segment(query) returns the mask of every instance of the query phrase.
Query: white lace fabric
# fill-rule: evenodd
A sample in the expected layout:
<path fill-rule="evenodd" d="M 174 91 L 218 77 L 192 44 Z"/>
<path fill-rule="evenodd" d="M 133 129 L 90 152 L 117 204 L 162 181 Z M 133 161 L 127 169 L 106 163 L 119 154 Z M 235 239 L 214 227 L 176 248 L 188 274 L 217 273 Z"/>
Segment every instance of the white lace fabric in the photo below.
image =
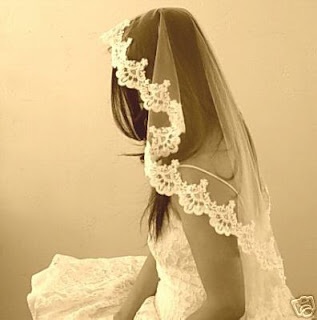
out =
<path fill-rule="evenodd" d="M 206 299 L 206 293 L 198 273 L 187 239 L 183 230 L 181 221 L 176 217 L 175 213 L 171 212 L 170 217 L 170 223 L 164 220 L 163 228 L 164 236 L 156 243 L 148 237 L 148 242 L 149 248 L 156 261 L 158 274 L 160 279 L 155 299 L 157 309 L 160 319 L 184 319 L 199 308 Z"/>
<path fill-rule="evenodd" d="M 110 258 L 86 259 L 77 259 L 73 257 L 56 254 L 48 268 L 34 275 L 32 279 L 32 291 L 27 298 L 30 310 L 34 319 L 44 319 L 48 320 L 63 319 L 83 320 L 88 319 L 112 319 L 112 315 L 119 310 L 120 306 L 126 298 L 146 257 L 142 256 L 129 256 Z M 157 271 L 160 278 L 155 296 L 151 296 L 146 299 L 135 316 L 134 320 L 184 320 L 193 312 L 199 308 L 206 298 L 206 294 L 201 281 L 186 237 L 183 231 L 181 222 L 171 213 L 170 224 L 164 223 L 164 236 L 156 243 L 148 237 L 148 246 L 156 262 Z"/>
<path fill-rule="evenodd" d="M 56 254 L 48 268 L 32 276 L 32 290 L 27 299 L 30 310 L 34 320 L 76 320 L 99 319 L 110 320 L 115 312 L 117 312 L 130 291 L 141 268 L 146 258 L 145 256 L 127 256 L 110 258 L 82 259 Z M 199 308 L 206 299 L 206 293 L 200 278 L 193 255 L 181 222 L 171 210 L 170 212 L 170 222 L 164 219 L 163 230 L 163 236 L 156 243 L 148 237 L 148 246 L 156 262 L 157 271 L 160 278 L 155 296 L 151 296 L 146 299 L 135 316 L 134 320 L 184 320 Z M 272 288 L 270 300 L 252 303 L 247 308 L 247 317 L 240 319 L 257 320 L 279 320 L 283 319 L 292 320 L 298 319 L 294 314 L 290 304 L 291 294 L 287 286 L 277 287 Z"/>
<path fill-rule="evenodd" d="M 114 313 L 118 311 L 122 303 L 126 298 L 135 281 L 137 275 L 145 260 L 144 256 L 129 256 L 109 258 L 92 258 L 80 259 L 70 256 L 60 254 L 56 254 L 51 263 L 47 268 L 33 275 L 31 283 L 32 289 L 27 298 L 28 305 L 33 319 L 50 320 L 60 320 L 112 319 Z"/>
<path fill-rule="evenodd" d="M 149 239 L 148 240 L 149 247 L 157 262 L 157 270 L 162 282 L 161 288 L 158 286 L 158 296 L 155 300 L 158 312 L 162 319 L 170 320 L 171 319 L 184 319 L 199 308 L 205 300 L 207 296 L 199 275 L 192 252 L 181 222 L 171 210 L 170 219 L 170 224 L 164 223 L 164 229 L 165 233 L 162 239 L 156 244 Z M 246 314 L 240 319 L 257 320 L 277 320 L 284 319 L 293 320 L 297 319 L 291 307 L 292 294 L 286 284 L 280 286 L 272 287 L 271 294 L 271 299 L 259 301 L 258 299 L 250 302 L 246 309 Z"/>

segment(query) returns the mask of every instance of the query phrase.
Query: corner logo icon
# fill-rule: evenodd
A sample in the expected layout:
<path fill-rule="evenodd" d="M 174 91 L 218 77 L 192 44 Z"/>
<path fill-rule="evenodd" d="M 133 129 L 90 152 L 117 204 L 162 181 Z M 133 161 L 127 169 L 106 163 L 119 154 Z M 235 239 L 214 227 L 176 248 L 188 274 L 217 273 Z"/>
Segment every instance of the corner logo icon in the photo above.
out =
<path fill-rule="evenodd" d="M 291 304 L 297 316 L 300 317 L 307 319 L 312 317 L 316 309 L 316 308 L 313 296 L 302 296 L 298 298 L 291 300 Z M 314 318 L 311 319 L 315 319 L 315 316 Z"/>

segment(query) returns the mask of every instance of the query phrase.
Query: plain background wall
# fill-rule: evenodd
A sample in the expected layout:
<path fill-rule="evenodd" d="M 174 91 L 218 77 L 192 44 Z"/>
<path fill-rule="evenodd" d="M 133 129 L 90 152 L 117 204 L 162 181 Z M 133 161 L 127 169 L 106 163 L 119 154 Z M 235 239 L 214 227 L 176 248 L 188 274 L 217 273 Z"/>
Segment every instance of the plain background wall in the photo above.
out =
<path fill-rule="evenodd" d="M 149 189 L 142 167 L 137 158 L 119 157 L 119 153 L 141 151 L 135 145 L 123 137 L 113 124 L 110 108 L 110 58 L 98 36 L 121 21 L 156 7 L 171 6 L 185 7 L 194 14 L 209 39 L 254 138 L 260 163 L 272 198 L 272 224 L 284 261 L 288 284 L 294 295 L 313 294 L 317 300 L 316 164 L 317 38 L 317 0 L 179 1 L 90 1 L 0 0 L 0 112 L 1 149 L 0 154 L 0 318 L 5 320 L 30 319 L 26 301 L 32 275 L 47 267 L 56 252 L 81 258 L 91 258 L 146 254 L 144 227 L 139 233 L 139 219 L 145 206 Z"/>

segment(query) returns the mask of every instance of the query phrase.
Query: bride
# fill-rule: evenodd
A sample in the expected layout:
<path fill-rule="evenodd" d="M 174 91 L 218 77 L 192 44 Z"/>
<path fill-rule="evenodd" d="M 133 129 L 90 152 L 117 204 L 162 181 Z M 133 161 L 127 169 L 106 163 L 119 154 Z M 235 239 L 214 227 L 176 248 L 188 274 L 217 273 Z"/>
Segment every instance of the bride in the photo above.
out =
<path fill-rule="evenodd" d="M 288 320 L 297 319 L 291 305 L 293 297 L 286 283 L 283 262 L 274 237 L 270 221 L 270 198 L 258 164 L 255 147 L 242 114 L 236 105 L 211 47 L 194 17 L 187 10 L 180 8 L 161 8 L 151 10 L 132 19 L 123 21 L 101 36 L 107 45 L 112 58 L 112 109 L 115 122 L 125 135 L 143 144 L 144 152 L 139 155 L 152 189 L 147 207 L 142 218 L 147 217 L 149 255 L 77 260 L 73 257 L 56 255 L 49 267 L 32 276 L 32 289 L 27 298 L 33 319 L 78 319 L 213 320 Z"/>

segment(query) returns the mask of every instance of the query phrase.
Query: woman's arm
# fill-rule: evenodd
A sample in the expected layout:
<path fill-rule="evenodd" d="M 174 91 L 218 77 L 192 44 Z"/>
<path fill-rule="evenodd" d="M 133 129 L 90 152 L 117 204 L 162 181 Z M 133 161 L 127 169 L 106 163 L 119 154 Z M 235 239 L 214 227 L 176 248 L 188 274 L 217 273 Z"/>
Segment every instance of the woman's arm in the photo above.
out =
<path fill-rule="evenodd" d="M 203 306 L 189 317 L 187 320 L 202 320 L 206 319 L 213 320 L 239 319 L 244 314 L 244 282 L 241 261 L 236 237 L 232 235 L 228 236 L 218 234 L 215 230 L 209 223 L 209 216 L 204 214 L 200 216 L 186 213 L 183 208 L 179 203 L 176 195 L 171 196 L 171 205 L 180 215 L 185 233 L 191 248 L 192 253 L 197 266 L 198 271 L 207 295 L 207 299 Z M 216 201 L 218 205 L 227 204 L 229 200 L 235 197 L 234 192 L 226 185 L 213 178 L 208 178 L 209 182 L 208 186 L 211 199 Z M 205 174 L 183 168 L 181 173 L 184 179 L 189 183 L 199 183 L 200 179 L 206 178 Z"/>
<path fill-rule="evenodd" d="M 149 254 L 144 263 L 144 264 L 139 273 L 135 283 L 132 288 L 127 298 L 123 304 L 119 311 L 114 318 L 119 320 L 132 320 L 146 298 L 155 294 L 159 278 L 158 277 L 156 267 L 156 263 L 154 258 L 150 252 Z"/>

